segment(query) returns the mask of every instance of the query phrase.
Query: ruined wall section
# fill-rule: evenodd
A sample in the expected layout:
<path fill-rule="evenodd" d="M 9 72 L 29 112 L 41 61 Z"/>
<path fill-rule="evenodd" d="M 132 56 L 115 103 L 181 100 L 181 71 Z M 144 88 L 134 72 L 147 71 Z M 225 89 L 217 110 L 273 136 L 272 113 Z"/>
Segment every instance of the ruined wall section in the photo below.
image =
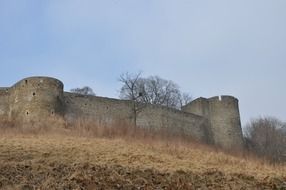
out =
<path fill-rule="evenodd" d="M 182 107 L 182 111 L 195 114 L 198 115 L 208 118 L 209 118 L 209 104 L 208 99 L 201 97 L 200 97 L 191 102 L 187 105 Z"/>
<path fill-rule="evenodd" d="M 129 101 L 120 100 L 109 98 L 93 96 L 89 96 L 72 93 L 64 92 L 65 106 L 65 117 L 68 121 L 72 121 L 75 119 L 85 118 L 86 119 L 91 119 L 95 121 L 99 124 L 109 124 L 118 121 L 123 121 L 131 122 L 133 117 L 132 106 L 131 102 Z"/>
<path fill-rule="evenodd" d="M 208 99 L 201 97 L 197 99 L 196 99 L 188 104 L 188 105 L 182 107 L 182 111 L 184 112 L 191 113 L 196 115 L 201 116 L 206 119 L 205 124 L 206 122 L 205 126 L 207 126 L 205 129 L 205 131 L 208 141 L 210 144 L 214 144 L 214 136 L 213 131 L 211 127 L 210 114 L 209 107 L 209 103 Z"/>
<path fill-rule="evenodd" d="M 57 79 L 46 77 L 30 77 L 32 78 L 27 78 L 20 81 L 14 85 L 9 89 L 10 93 L 9 101 L 10 105 L 9 112 L 9 118 L 13 120 L 26 121 L 32 121 L 43 120 L 49 117 L 56 115 L 62 115 L 64 111 L 62 103 L 63 99 L 63 83 Z"/>
<path fill-rule="evenodd" d="M 65 117 L 68 121 L 72 121 L 76 119 L 90 119 L 97 122 L 98 124 L 103 125 L 110 124 L 114 122 L 120 121 L 124 121 L 130 124 L 134 124 L 134 119 L 133 104 L 131 101 L 114 99 L 110 98 L 101 97 L 93 96 L 88 96 L 65 92 L 64 94 L 65 104 Z M 150 105 L 145 105 L 143 109 L 137 114 L 137 126 L 153 130 L 165 128 L 172 132 L 179 134 L 186 134 L 194 139 L 203 141 L 207 143 L 207 139 L 205 131 L 207 123 L 206 124 L 207 120 L 199 116 L 193 114 L 187 113 L 182 112 L 174 109 L 167 108 L 162 106 Z"/>
<path fill-rule="evenodd" d="M 162 106 L 154 105 L 148 105 L 138 114 L 137 121 L 137 126 L 141 127 L 153 129 L 165 129 L 175 134 L 183 134 L 190 137 L 195 140 L 199 140 L 203 142 L 209 142 L 206 131 L 207 127 L 207 119 L 194 114 L 182 112 L 178 110 Z"/>
<path fill-rule="evenodd" d="M 0 88 L 0 119 L 6 119 L 8 118 L 9 106 L 9 88 Z"/>

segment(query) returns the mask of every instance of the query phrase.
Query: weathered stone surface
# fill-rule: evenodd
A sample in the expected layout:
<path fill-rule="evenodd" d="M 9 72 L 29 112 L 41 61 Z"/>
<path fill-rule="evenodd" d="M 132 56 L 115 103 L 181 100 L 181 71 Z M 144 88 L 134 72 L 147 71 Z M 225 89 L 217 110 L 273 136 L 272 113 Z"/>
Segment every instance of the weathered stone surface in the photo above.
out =
<path fill-rule="evenodd" d="M 114 99 L 94 96 L 86 96 L 63 91 L 63 83 L 56 79 L 48 77 L 32 77 L 21 80 L 10 88 L 0 88 L 0 117 L 4 119 L 21 122 L 41 121 L 56 116 L 64 118 L 68 121 L 84 118 L 91 119 L 101 124 L 109 124 L 120 120 L 131 123 L 134 121 L 133 103 L 131 101 Z M 175 133 L 184 133 L 195 139 L 220 146 L 226 149 L 239 148 L 243 148 L 243 141 L 238 104 L 238 100 L 231 96 L 221 96 L 223 97 L 203 98 L 199 98 L 187 105 L 183 107 L 181 111 L 161 106 L 151 105 L 145 105 L 143 109 L 137 114 L 137 126 L 152 129 L 166 129 Z"/>
<path fill-rule="evenodd" d="M 213 140 L 215 144 L 226 149 L 230 149 L 237 148 L 239 149 L 243 147 L 243 141 L 240 117 L 238 102 L 238 99 L 231 96 L 223 96 L 219 97 L 218 96 L 207 99 L 205 98 L 199 98 L 187 105 L 182 108 L 183 111 L 199 115 L 209 120 L 209 133 Z"/>

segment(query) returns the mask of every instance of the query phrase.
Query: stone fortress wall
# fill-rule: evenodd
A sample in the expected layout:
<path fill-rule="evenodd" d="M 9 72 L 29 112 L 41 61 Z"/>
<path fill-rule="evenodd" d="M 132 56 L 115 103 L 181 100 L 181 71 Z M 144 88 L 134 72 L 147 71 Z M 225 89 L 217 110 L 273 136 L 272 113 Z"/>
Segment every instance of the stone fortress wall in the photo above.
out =
<path fill-rule="evenodd" d="M 31 77 L 22 80 L 9 88 L 0 88 L 0 118 L 22 122 L 39 121 L 50 117 L 59 116 L 69 120 L 84 118 L 93 120 L 101 124 L 108 124 L 117 121 L 123 121 L 132 123 L 134 119 L 133 105 L 132 101 L 93 96 L 87 96 L 63 91 L 63 83 L 57 79 L 46 77 Z M 147 105 L 137 114 L 137 126 L 155 130 L 165 128 L 175 133 L 183 133 L 195 139 L 222 147 L 226 149 L 239 148 L 243 148 L 243 143 L 238 104 L 238 100 L 230 96 L 222 96 L 221 98 L 215 97 L 209 99 L 203 98 L 199 98 L 184 107 L 180 110 L 173 109 L 162 106 L 152 105 Z"/>

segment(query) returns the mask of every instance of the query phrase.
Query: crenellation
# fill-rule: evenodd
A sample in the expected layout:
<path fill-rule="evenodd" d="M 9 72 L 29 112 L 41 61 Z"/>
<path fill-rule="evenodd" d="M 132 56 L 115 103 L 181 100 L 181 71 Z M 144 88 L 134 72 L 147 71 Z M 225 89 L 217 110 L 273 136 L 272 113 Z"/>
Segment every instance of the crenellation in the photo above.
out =
<path fill-rule="evenodd" d="M 94 96 L 87 96 L 63 91 L 64 84 L 57 79 L 46 77 L 29 77 L 18 82 L 9 88 L 0 88 L 0 117 L 15 121 L 26 123 L 27 122 L 44 121 L 51 117 L 58 116 L 64 119 L 68 122 L 72 122 L 78 119 L 89 119 L 94 121 L 101 125 L 110 124 L 119 121 L 123 121 L 127 123 L 134 124 L 134 118 L 136 118 L 136 123 L 138 127 L 146 128 L 154 130 L 163 129 L 167 129 L 175 134 L 178 133 L 183 133 L 191 138 L 219 146 L 226 149 L 235 148 L 242 148 L 243 144 L 238 103 L 238 99 L 231 96 L 217 96 L 206 99 L 202 97 L 195 100 L 178 110 L 157 105 L 145 104 L 139 112 L 135 114 L 133 109 L 134 105 L 133 101 Z"/>

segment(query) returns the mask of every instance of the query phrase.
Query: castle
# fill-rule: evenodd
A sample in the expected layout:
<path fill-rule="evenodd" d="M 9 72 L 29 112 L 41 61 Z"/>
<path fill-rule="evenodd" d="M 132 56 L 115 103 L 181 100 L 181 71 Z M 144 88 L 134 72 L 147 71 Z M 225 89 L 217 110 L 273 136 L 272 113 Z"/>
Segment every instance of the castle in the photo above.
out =
<path fill-rule="evenodd" d="M 11 87 L 4 88 L 0 88 L 0 118 L 2 118 L 13 121 L 28 122 L 57 116 L 65 118 L 67 120 L 71 120 L 79 118 L 93 118 L 96 122 L 106 124 L 121 120 L 128 122 L 132 122 L 135 116 L 133 109 L 134 102 L 127 100 L 123 100 L 76 94 L 63 91 L 63 83 L 55 78 L 45 77 L 29 77 L 18 82 Z M 147 104 L 136 116 L 137 126 L 152 129 L 168 129 L 175 133 L 184 133 L 195 139 L 224 148 L 224 149 L 243 148 L 243 139 L 239 112 L 238 101 L 235 97 L 229 96 L 220 96 L 222 97 L 203 98 L 199 98 L 178 110 L 161 106 Z"/>

